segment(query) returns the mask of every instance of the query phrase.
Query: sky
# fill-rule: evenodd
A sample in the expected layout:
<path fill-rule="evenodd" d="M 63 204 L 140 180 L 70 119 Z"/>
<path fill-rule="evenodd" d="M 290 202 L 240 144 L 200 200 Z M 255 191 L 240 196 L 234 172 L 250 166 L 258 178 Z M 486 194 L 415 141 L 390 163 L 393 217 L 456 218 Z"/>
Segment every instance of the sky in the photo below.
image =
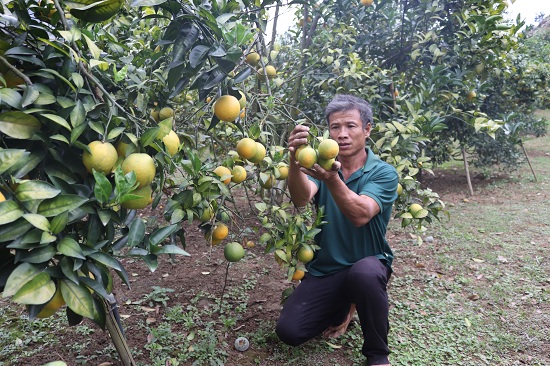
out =
<path fill-rule="evenodd" d="M 519 14 L 521 14 L 521 18 L 525 20 L 527 24 L 534 24 L 535 16 L 539 13 L 543 12 L 546 16 L 550 15 L 550 0 L 517 0 L 509 6 L 509 12 L 514 19 Z"/>

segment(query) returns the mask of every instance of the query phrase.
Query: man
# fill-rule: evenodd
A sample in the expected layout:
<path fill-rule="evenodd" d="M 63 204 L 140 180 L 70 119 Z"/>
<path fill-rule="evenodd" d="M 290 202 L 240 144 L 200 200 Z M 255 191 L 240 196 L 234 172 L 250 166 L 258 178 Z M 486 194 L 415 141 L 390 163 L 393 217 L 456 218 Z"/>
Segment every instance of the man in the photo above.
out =
<path fill-rule="evenodd" d="M 277 324 L 276 332 L 281 340 L 290 345 L 297 346 L 322 333 L 327 336 L 337 336 L 345 331 L 355 309 L 358 313 L 364 339 L 362 352 L 366 357 L 366 365 L 389 365 L 388 330 L 388 314 L 389 310 L 386 286 L 390 276 L 393 254 L 385 238 L 386 229 L 391 216 L 392 206 L 397 194 L 398 174 L 392 166 L 380 160 L 365 144 L 370 135 L 373 124 L 371 107 L 365 100 L 349 95 L 336 95 L 326 108 L 325 115 L 328 122 L 330 137 L 339 144 L 339 155 L 331 170 L 326 171 L 316 163 L 311 170 L 300 167 L 294 155 L 297 148 L 307 142 L 309 127 L 302 125 L 296 126 L 289 137 L 288 143 L 291 161 L 288 180 L 288 187 L 293 202 L 298 206 L 303 206 L 313 199 L 317 205 L 325 207 L 325 224 L 315 240 L 320 247 L 311 263 L 307 264 L 307 274 L 285 303 Z"/>

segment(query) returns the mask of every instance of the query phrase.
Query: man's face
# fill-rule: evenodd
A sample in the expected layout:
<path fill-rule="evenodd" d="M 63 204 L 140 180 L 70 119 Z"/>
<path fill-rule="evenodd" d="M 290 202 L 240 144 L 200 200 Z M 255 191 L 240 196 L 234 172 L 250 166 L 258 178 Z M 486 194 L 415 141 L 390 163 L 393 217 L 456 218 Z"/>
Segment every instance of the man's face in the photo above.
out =
<path fill-rule="evenodd" d="M 330 138 L 331 138 L 338 142 L 340 151 L 339 152 L 339 156 L 344 157 L 350 157 L 355 155 L 365 149 L 365 140 L 370 136 L 371 124 L 367 124 L 366 129 L 363 129 L 362 122 L 360 118 L 360 114 L 358 110 L 347 110 L 349 111 L 335 112 L 329 116 L 329 126 Z"/>

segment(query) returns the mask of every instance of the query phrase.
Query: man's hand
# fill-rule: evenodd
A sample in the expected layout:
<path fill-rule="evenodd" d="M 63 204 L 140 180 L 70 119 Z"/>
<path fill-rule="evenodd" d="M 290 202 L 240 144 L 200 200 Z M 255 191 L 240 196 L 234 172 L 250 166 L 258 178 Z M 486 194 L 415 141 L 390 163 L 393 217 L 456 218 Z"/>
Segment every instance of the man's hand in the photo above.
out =
<path fill-rule="evenodd" d="M 290 154 L 291 160 L 296 160 L 295 153 L 297 148 L 308 143 L 307 138 L 309 134 L 309 127 L 302 125 L 296 125 L 290 135 L 288 139 L 288 146 Z"/>
<path fill-rule="evenodd" d="M 338 171 L 341 166 L 341 162 L 335 161 L 332 166 L 330 170 L 326 170 L 318 164 L 314 164 L 311 170 L 300 166 L 300 170 L 304 173 L 318 180 L 327 181 L 333 179 L 340 179 L 338 176 Z M 300 165 L 296 160 L 294 163 Z"/>

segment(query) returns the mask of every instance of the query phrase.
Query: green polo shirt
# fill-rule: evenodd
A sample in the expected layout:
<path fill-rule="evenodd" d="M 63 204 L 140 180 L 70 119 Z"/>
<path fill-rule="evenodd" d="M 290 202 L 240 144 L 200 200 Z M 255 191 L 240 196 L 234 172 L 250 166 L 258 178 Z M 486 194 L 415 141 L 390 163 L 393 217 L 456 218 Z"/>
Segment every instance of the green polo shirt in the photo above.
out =
<path fill-rule="evenodd" d="M 307 266 L 308 272 L 315 276 L 321 276 L 333 273 L 350 266 L 363 258 L 370 256 L 375 256 L 385 261 L 387 266 L 391 268 L 393 254 L 385 237 L 386 231 L 391 215 L 393 203 L 397 197 L 398 175 L 394 167 L 383 161 L 367 147 L 367 160 L 364 166 L 350 176 L 348 180 L 344 181 L 342 174 L 338 173 L 349 189 L 360 195 L 365 195 L 375 200 L 380 208 L 380 212 L 365 225 L 356 228 L 349 219 L 342 214 L 335 202 L 327 186 L 321 181 L 309 177 L 319 188 L 315 198 L 316 205 L 325 207 L 324 221 L 328 222 L 321 227 L 321 232 L 315 237 L 316 243 L 322 248 L 315 252 L 315 257 Z"/>

